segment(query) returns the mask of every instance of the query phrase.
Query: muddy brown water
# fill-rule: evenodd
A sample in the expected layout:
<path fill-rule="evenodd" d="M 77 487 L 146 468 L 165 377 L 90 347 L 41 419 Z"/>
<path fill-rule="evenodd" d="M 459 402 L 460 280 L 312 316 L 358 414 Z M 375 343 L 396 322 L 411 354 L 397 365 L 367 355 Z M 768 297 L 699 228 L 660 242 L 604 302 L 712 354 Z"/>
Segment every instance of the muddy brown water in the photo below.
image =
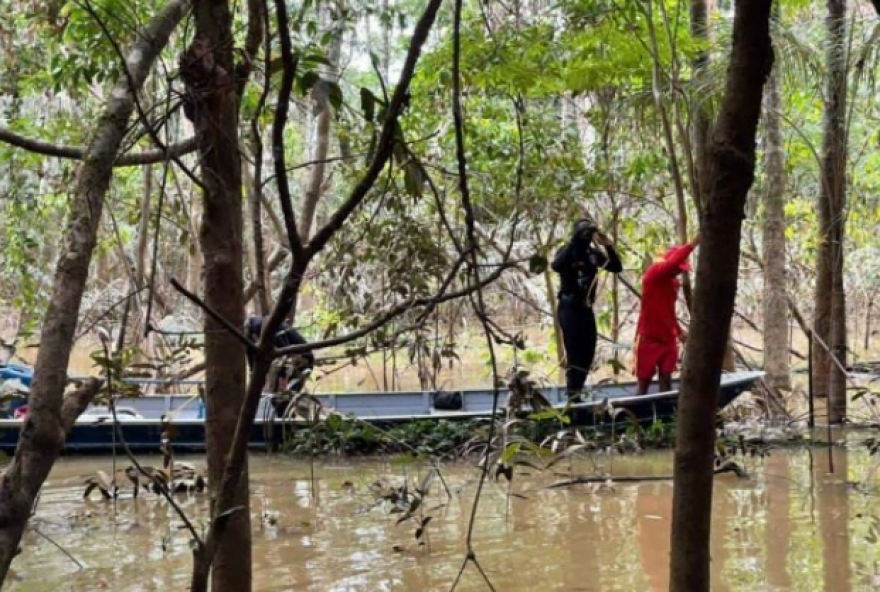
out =
<path fill-rule="evenodd" d="M 479 473 L 467 464 L 444 465 L 443 474 L 453 494 L 449 502 L 437 480 L 422 510 L 433 518 L 427 528 L 427 545 L 417 546 L 412 522 L 399 524 L 387 505 L 377 505 L 369 486 L 380 478 L 398 484 L 406 471 L 413 481 L 429 467 L 379 461 L 325 460 L 312 467 L 305 461 L 276 456 L 253 455 L 252 468 L 255 591 L 395 591 L 448 590 L 462 562 L 469 515 Z M 880 485 L 873 476 L 877 462 L 860 447 L 833 450 L 834 473 L 829 473 L 828 451 L 776 450 L 767 458 L 742 461 L 753 477 L 745 481 L 724 475 L 716 479 L 712 549 L 713 591 L 856 591 L 880 589 Z M 477 556 L 497 591 L 663 591 L 667 590 L 671 491 L 669 482 L 619 483 L 546 489 L 564 475 L 516 475 L 509 497 L 506 484 L 489 484 L 482 497 L 473 539 Z M 110 457 L 62 458 L 51 475 L 6 589 L 11 592 L 148 591 L 187 590 L 191 559 L 186 531 L 164 501 L 152 495 L 131 500 L 129 491 L 116 503 L 82 499 L 82 476 L 112 467 Z M 671 453 L 594 459 L 613 475 L 662 475 L 671 472 Z M 204 497 L 179 495 L 182 506 L 202 526 L 207 503 Z M 458 590 L 487 590 L 477 570 L 468 567 Z M 593 461 L 581 459 L 560 471 L 586 474 L 593 471 Z M 83 565 L 81 570 L 55 543 Z M 186 459 L 200 465 L 203 458 Z"/>

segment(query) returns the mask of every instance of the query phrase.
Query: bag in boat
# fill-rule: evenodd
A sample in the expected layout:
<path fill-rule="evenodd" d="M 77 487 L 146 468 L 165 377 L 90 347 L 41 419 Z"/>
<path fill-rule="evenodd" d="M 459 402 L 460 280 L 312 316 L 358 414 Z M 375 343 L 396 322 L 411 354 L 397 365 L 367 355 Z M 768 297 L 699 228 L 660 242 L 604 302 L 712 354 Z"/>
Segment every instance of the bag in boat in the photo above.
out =
<path fill-rule="evenodd" d="M 463 397 L 461 392 L 444 392 L 440 391 L 432 394 L 433 405 L 435 410 L 450 411 L 461 411 L 463 407 Z"/>

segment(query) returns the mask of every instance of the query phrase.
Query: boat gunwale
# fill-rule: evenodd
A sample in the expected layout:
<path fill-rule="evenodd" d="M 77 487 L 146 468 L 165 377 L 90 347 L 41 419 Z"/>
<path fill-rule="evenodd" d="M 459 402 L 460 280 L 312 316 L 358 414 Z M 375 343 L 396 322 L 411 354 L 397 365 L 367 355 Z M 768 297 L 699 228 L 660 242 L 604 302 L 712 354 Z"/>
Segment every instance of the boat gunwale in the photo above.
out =
<path fill-rule="evenodd" d="M 632 403 L 652 403 L 679 396 L 680 389 L 645 395 L 634 395 L 618 397 L 596 397 L 588 401 L 570 404 L 566 403 L 553 404 L 553 409 L 559 411 L 567 410 L 574 411 L 589 409 L 611 402 L 616 406 Z M 91 419 L 87 416 L 80 416 L 73 427 L 94 427 L 118 425 L 123 426 L 158 426 L 164 424 L 186 426 L 204 425 L 205 418 L 135 418 L 121 417 L 119 422 L 115 422 L 110 419 Z M 489 418 L 492 414 L 490 409 L 475 411 L 452 411 L 428 414 L 354 416 L 354 418 L 366 422 L 393 422 L 426 420 L 435 421 L 447 419 Z M 758 371 L 745 371 L 722 375 L 720 390 L 759 381 L 766 373 Z M 302 419 L 285 419 L 256 417 L 254 426 L 269 425 L 307 425 L 310 421 Z M 0 419 L 0 429 L 21 427 L 25 421 L 22 417 L 18 419 Z M 477 393 L 494 392 L 490 389 L 471 389 L 448 392 Z M 622 388 L 635 383 L 615 383 L 601 386 Z M 496 415 L 504 412 L 507 407 L 499 405 L 496 411 Z M 414 391 L 410 394 L 424 395 L 427 391 Z M 361 396 L 377 395 L 379 393 L 362 393 Z M 353 414 L 346 415 L 339 413 L 342 417 L 350 418 Z M 182 395 L 155 395 L 159 396 L 184 396 Z M 499 394 L 507 390 L 499 388 Z M 396 395 L 405 393 L 382 393 Z M 332 394 L 314 396 L 333 396 Z"/>

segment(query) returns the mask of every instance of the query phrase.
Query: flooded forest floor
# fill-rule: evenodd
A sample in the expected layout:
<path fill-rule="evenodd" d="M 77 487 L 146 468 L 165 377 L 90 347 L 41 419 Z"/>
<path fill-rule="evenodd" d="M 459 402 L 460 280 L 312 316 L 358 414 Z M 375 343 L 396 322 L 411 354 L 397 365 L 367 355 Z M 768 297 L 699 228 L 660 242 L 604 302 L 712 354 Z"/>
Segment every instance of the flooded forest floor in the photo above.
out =
<path fill-rule="evenodd" d="M 284 455 L 252 454 L 251 464 L 255 591 L 340 591 L 447 590 L 458 572 L 479 470 L 463 460 L 441 465 L 443 480 L 435 479 L 414 520 L 400 522 L 387 495 L 408 479 L 413 489 L 431 469 L 431 464 L 403 464 L 393 458 L 349 459 L 326 457 L 313 462 Z M 663 591 L 667 590 L 671 492 L 671 481 L 615 482 L 623 476 L 671 475 L 671 451 L 650 451 L 635 455 L 599 454 L 577 457 L 541 473 L 518 467 L 512 482 L 490 480 L 481 501 L 474 541 L 477 556 L 496 589 L 512 592 L 529 590 L 592 591 Z M 750 473 L 746 480 L 727 473 L 716 478 L 712 549 L 713 591 L 860 591 L 880 588 L 880 518 L 878 460 L 869 453 L 864 432 L 851 435 L 837 446 L 771 448 L 767 456 L 740 456 L 736 461 Z M 112 475 L 111 457 L 62 457 L 49 478 L 10 578 L 9 592 L 119 590 L 143 592 L 187 589 L 191 564 L 188 534 L 168 504 L 157 495 L 143 493 L 134 500 L 128 487 L 116 501 L 83 497 L 84 479 L 101 469 Z M 179 502 L 199 526 L 207 515 L 207 496 L 178 494 Z M 590 475 L 598 472 L 612 475 L 606 482 L 555 488 L 548 486 L 575 475 Z M 459 590 L 485 589 L 477 572 L 469 568 Z M 203 456 L 181 459 L 203 467 Z M 143 458 L 143 463 L 161 465 L 161 459 Z"/>

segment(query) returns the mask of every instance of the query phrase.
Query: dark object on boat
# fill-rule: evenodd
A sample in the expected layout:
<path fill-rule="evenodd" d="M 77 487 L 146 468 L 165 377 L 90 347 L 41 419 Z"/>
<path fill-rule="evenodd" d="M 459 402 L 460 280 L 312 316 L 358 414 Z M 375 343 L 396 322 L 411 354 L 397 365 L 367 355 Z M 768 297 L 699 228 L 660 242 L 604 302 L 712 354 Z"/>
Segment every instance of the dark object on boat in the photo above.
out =
<path fill-rule="evenodd" d="M 461 411 L 463 408 L 463 400 L 462 393 L 458 391 L 454 392 L 447 392 L 439 391 L 432 394 L 433 407 L 437 410 L 446 411 Z"/>
<path fill-rule="evenodd" d="M 462 400 L 458 410 L 445 410 L 437 406 L 437 394 L 426 391 L 337 394 L 318 394 L 313 396 L 323 410 L 353 417 L 370 424 L 386 427 L 414 421 L 464 421 L 490 418 L 496 392 L 499 397 L 497 412 L 501 418 L 506 412 L 508 389 L 485 388 L 443 393 Z M 567 415 L 572 426 L 622 426 L 631 421 L 650 426 L 654 421 L 673 419 L 677 411 L 679 381 L 675 380 L 672 391 L 659 393 L 655 383 L 648 395 L 635 396 L 636 382 L 596 385 L 583 402 L 569 404 L 565 387 L 541 387 L 540 393 L 556 410 Z M 205 450 L 205 422 L 200 415 L 199 394 L 193 395 L 167 395 L 120 399 L 117 404 L 117 415 L 123 435 L 130 448 L 147 451 L 159 451 L 164 430 L 171 425 L 175 434 L 170 444 L 176 450 Z M 76 421 L 65 444 L 68 451 L 111 451 L 115 443 L 113 418 L 106 407 L 91 407 Z M 308 428 L 308 420 L 300 418 L 277 419 L 272 408 L 272 395 L 263 395 L 251 434 L 251 446 L 257 448 L 275 447 L 282 442 L 291 429 Z M 764 372 L 737 372 L 723 375 L 718 395 L 718 409 L 722 409 L 744 392 L 748 391 L 763 376 Z M 0 449 L 13 450 L 24 422 L 20 419 L 0 419 Z M 286 429 L 269 429 L 272 425 Z"/>

